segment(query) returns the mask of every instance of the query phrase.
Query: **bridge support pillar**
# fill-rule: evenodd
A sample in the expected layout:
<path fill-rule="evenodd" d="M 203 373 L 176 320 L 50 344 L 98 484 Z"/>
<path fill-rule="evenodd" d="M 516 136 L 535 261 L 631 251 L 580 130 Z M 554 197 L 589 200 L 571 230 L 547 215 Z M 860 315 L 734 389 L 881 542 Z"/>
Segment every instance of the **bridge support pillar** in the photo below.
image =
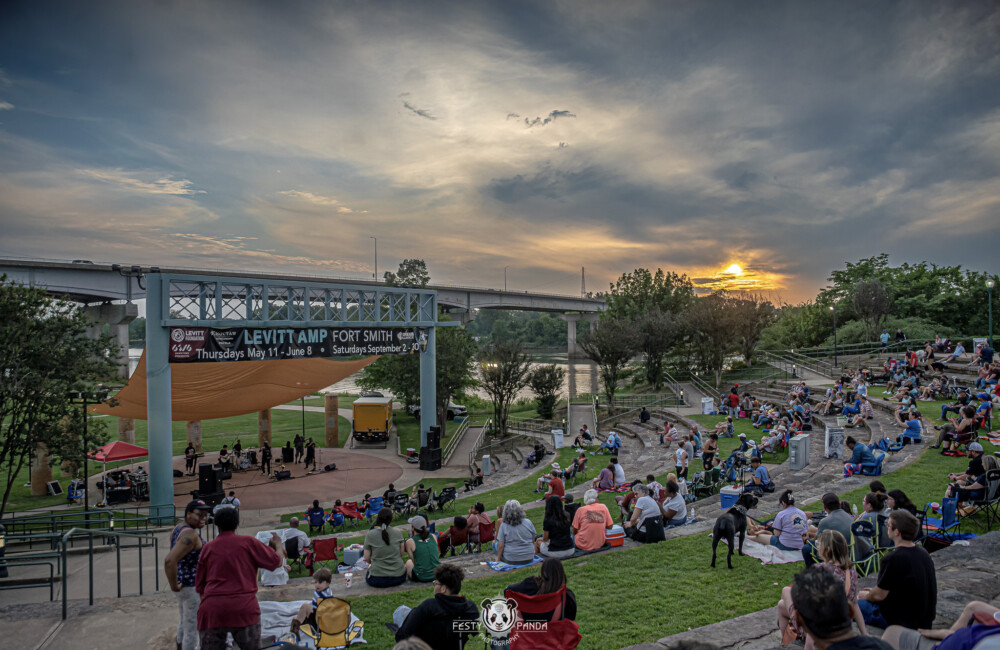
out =
<path fill-rule="evenodd" d="M 335 393 L 327 393 L 324 400 L 325 420 L 325 441 L 327 447 L 339 447 L 339 415 L 338 411 L 339 403 L 339 396 Z"/>
<path fill-rule="evenodd" d="M 271 409 L 266 409 L 258 412 L 258 447 L 263 447 L 263 443 L 266 442 L 270 445 L 272 440 L 272 426 Z"/>
<path fill-rule="evenodd" d="M 427 435 L 431 426 L 437 426 L 436 397 L 436 327 L 430 327 L 426 329 L 427 343 L 420 355 L 420 402 L 421 406 L 420 417 L 420 448 L 427 447 Z"/>
<path fill-rule="evenodd" d="M 188 421 L 186 424 L 186 435 L 188 443 L 192 445 L 198 453 L 202 451 L 203 437 L 202 425 L 201 421 Z"/>
<path fill-rule="evenodd" d="M 131 418 L 118 417 L 118 440 L 132 444 L 135 443 L 135 420 Z"/>
<path fill-rule="evenodd" d="M 567 346 L 568 357 L 572 358 L 580 355 L 577 343 L 577 323 L 581 318 L 581 314 L 563 314 L 559 317 L 566 321 L 568 325 L 567 338 L 568 345 Z"/>
<path fill-rule="evenodd" d="M 47 494 L 47 483 L 52 480 L 52 471 L 49 461 L 49 455 L 46 445 L 39 443 L 36 448 L 32 456 L 30 468 L 31 496 L 43 496 Z"/>
<path fill-rule="evenodd" d="M 113 341 L 117 347 L 116 351 L 120 378 L 127 379 L 129 370 L 128 363 L 129 334 L 128 324 L 138 316 L 138 307 L 135 303 L 117 304 L 107 304 L 85 307 L 84 314 L 94 323 L 89 330 L 89 336 L 96 338 L 103 329 L 104 325 L 110 325 Z"/>
<path fill-rule="evenodd" d="M 476 311 L 472 309 L 469 309 L 465 311 L 458 314 L 460 322 L 461 322 L 463 327 L 474 321 L 476 317 Z"/>

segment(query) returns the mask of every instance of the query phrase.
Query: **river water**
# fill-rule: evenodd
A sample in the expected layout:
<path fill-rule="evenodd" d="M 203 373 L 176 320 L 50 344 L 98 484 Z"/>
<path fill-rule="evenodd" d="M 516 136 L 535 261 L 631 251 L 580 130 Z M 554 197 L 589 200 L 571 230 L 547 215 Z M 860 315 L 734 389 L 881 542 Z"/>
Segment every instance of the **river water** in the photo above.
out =
<path fill-rule="evenodd" d="M 534 355 L 533 367 L 549 364 L 554 364 L 566 371 L 560 397 L 575 397 L 581 393 L 597 394 L 598 390 L 598 370 L 596 365 L 588 361 L 581 361 L 574 359 L 573 363 L 568 363 L 568 355 L 564 353 L 555 354 L 547 353 L 543 355 Z M 360 373 L 356 373 L 322 390 L 322 392 L 331 392 L 351 394 L 358 394 L 362 389 L 356 384 Z M 143 352 L 141 348 L 129 348 L 129 374 L 133 373 Z M 529 388 L 525 388 L 518 394 L 517 399 L 533 399 L 534 395 Z M 489 400 L 488 394 L 479 389 L 475 389 L 471 392 L 478 397 Z"/>

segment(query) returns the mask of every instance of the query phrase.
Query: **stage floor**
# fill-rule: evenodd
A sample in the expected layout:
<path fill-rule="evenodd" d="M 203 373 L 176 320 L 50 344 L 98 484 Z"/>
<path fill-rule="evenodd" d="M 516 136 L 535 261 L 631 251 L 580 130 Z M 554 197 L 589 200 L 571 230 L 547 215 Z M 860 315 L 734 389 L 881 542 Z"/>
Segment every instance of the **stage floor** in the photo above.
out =
<path fill-rule="evenodd" d="M 223 482 L 224 492 L 235 491 L 243 509 L 265 509 L 287 507 L 291 510 L 309 507 L 315 498 L 326 504 L 337 499 L 350 500 L 367 492 L 380 496 L 390 481 L 394 482 L 402 476 L 404 469 L 393 462 L 367 454 L 363 451 L 325 448 L 318 450 L 318 472 L 306 472 L 302 463 L 285 465 L 285 469 L 291 472 L 292 479 L 276 481 L 261 474 L 259 468 L 233 472 L 231 479 Z M 182 508 L 192 499 L 191 492 L 198 488 L 198 476 L 185 476 L 174 480 L 175 505 Z M 211 452 L 198 459 L 199 463 L 216 461 L 217 453 Z M 174 468 L 184 471 L 184 457 L 175 457 Z M 335 462 L 337 469 L 331 472 L 323 472 L 323 466 Z M 280 463 L 272 462 L 272 471 L 279 469 Z"/>

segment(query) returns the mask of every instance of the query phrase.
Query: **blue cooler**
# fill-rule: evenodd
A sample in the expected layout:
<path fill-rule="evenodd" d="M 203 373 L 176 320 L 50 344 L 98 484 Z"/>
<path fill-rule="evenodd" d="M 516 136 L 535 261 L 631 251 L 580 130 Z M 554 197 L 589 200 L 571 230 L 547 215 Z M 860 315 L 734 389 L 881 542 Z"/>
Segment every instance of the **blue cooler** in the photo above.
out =
<path fill-rule="evenodd" d="M 735 505 L 741 492 L 741 489 L 730 487 L 725 487 L 720 490 L 721 501 L 720 502 L 720 508 L 723 510 L 729 510 Z"/>

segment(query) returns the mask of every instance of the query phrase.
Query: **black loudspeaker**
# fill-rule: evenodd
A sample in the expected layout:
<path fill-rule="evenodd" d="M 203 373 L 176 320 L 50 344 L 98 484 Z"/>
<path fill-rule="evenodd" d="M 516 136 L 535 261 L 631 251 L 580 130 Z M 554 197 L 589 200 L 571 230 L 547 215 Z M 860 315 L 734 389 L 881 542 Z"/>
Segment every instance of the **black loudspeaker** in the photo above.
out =
<path fill-rule="evenodd" d="M 287 447 L 282 447 L 282 461 L 285 463 L 294 463 L 294 449 Z"/>
<path fill-rule="evenodd" d="M 428 428 L 427 439 L 427 446 L 430 448 L 440 448 L 441 444 L 441 428 L 437 426 L 432 426 Z"/>
<path fill-rule="evenodd" d="M 283 471 L 279 471 L 275 473 L 276 478 L 278 481 L 291 479 L 291 472 L 287 470 Z"/>
<path fill-rule="evenodd" d="M 175 469 L 174 468 L 173 473 L 174 478 L 182 478 L 184 473 L 180 470 Z"/>
<path fill-rule="evenodd" d="M 221 468 L 216 470 L 217 478 L 220 484 L 218 489 L 221 489 L 221 482 L 225 480 L 230 480 L 232 477 L 232 472 L 230 471 L 222 470 Z"/>
<path fill-rule="evenodd" d="M 211 464 L 199 464 L 199 471 L 198 492 L 202 494 L 210 494 L 217 491 L 217 473 Z"/>
<path fill-rule="evenodd" d="M 328 472 L 334 471 L 338 468 L 337 467 L 335 463 L 327 464 L 324 468 L 324 470 Z"/>
<path fill-rule="evenodd" d="M 439 447 L 435 448 L 429 447 L 423 447 L 420 451 L 419 461 L 421 470 L 426 471 L 434 471 L 440 469 L 442 464 L 442 451 Z"/>

